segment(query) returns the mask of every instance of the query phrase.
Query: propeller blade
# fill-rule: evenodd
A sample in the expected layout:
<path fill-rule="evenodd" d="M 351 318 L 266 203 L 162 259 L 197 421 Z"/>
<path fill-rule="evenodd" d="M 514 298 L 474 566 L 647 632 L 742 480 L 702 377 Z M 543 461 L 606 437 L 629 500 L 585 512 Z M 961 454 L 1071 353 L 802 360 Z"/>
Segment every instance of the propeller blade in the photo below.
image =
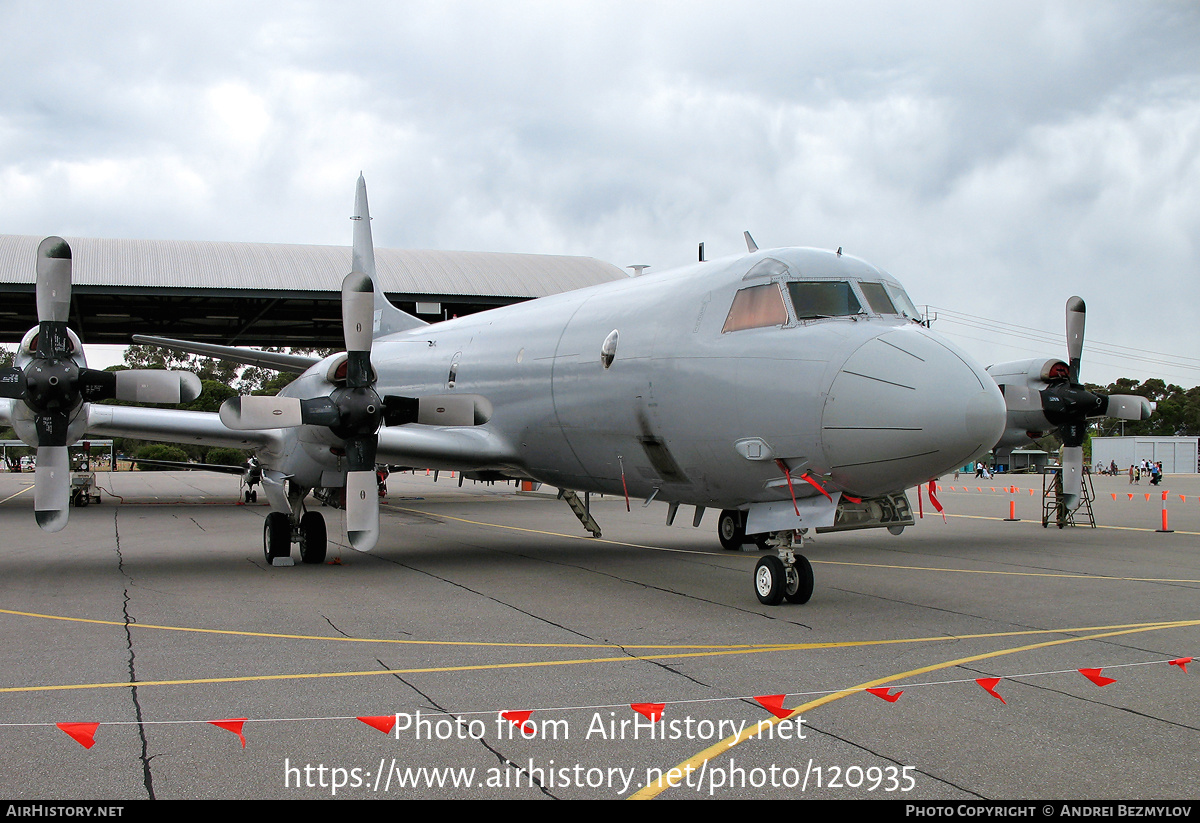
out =
<path fill-rule="evenodd" d="M 352 548 L 361 552 L 369 552 L 376 546 L 379 533 L 379 504 L 377 478 L 374 469 L 367 471 L 351 471 L 347 473 L 346 486 L 346 519 L 347 535 Z"/>
<path fill-rule="evenodd" d="M 46 238 L 39 244 L 37 256 L 36 270 L 37 276 L 36 299 L 39 322 L 67 323 L 69 317 L 71 298 L 71 248 L 61 237 L 52 236 Z"/>
<path fill-rule="evenodd" d="M 10 367 L 0 369 L 0 398 L 22 399 L 25 394 L 25 379 L 23 370 Z"/>
<path fill-rule="evenodd" d="M 342 285 L 342 309 L 344 337 L 347 352 L 370 352 L 371 348 L 374 317 L 374 286 L 371 278 L 360 272 L 352 272 L 344 278 Z"/>
<path fill-rule="evenodd" d="M 1143 397 L 1123 395 L 1109 395 L 1107 399 L 1106 416 L 1129 420 L 1148 420 L 1152 414 L 1153 408 L 1151 403 Z"/>
<path fill-rule="evenodd" d="M 176 404 L 182 402 L 190 402 L 198 397 L 202 388 L 200 378 L 189 372 L 153 370 L 125 370 L 115 372 L 115 384 L 113 397 L 118 400 L 142 403 L 161 403 Z"/>
<path fill-rule="evenodd" d="M 232 397 L 223 403 L 219 411 L 220 420 L 226 427 L 236 430 L 260 430 L 301 426 L 304 422 L 301 401 L 295 398 L 276 396 L 255 396 Z"/>
<path fill-rule="evenodd" d="M 68 450 L 65 446 L 43 446 L 38 447 L 35 474 L 35 517 L 39 527 L 48 532 L 56 532 L 64 528 L 68 521 L 70 497 L 70 472 Z"/>
<path fill-rule="evenodd" d="M 1066 309 L 1066 329 L 1071 383 L 1078 384 L 1084 337 L 1085 316 L 1086 308 L 1083 299 L 1077 296 L 1073 296 L 1067 300 Z"/>
<path fill-rule="evenodd" d="M 1082 446 L 1065 446 L 1063 452 L 1063 481 L 1064 502 L 1067 509 L 1073 509 L 1078 506 L 1082 492 L 1083 474 L 1083 451 Z"/>

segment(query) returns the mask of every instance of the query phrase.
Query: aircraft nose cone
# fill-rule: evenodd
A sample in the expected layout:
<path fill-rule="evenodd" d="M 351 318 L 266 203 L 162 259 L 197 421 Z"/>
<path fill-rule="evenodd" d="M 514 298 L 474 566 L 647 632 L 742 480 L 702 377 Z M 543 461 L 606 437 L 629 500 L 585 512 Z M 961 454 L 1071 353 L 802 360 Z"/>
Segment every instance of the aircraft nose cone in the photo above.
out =
<path fill-rule="evenodd" d="M 993 380 L 964 354 L 926 330 L 915 325 L 889 331 L 866 342 L 847 361 L 831 383 L 822 420 L 826 457 L 834 482 L 850 491 L 871 496 L 910 487 L 964 464 L 993 448 L 1004 430 L 1006 415 L 1004 400 Z"/>

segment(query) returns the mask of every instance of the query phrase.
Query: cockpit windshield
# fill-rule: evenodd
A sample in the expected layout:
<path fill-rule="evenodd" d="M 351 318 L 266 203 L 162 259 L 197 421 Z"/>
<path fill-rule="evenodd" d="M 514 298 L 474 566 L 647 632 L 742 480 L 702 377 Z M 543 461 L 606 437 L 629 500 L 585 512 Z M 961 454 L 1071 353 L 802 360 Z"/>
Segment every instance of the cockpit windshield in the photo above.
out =
<path fill-rule="evenodd" d="M 857 315 L 862 312 L 862 308 L 849 283 L 844 281 L 793 281 L 786 284 L 798 320 L 809 320 L 818 318 Z"/>

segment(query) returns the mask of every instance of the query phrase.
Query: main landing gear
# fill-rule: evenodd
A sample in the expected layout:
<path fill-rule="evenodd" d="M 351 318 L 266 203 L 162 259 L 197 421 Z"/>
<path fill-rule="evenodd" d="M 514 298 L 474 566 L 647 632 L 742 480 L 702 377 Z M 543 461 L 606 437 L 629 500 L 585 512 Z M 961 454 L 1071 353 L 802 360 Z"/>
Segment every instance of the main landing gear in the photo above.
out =
<path fill-rule="evenodd" d="M 265 519 L 263 542 L 265 559 L 269 565 L 277 558 L 291 557 L 291 543 L 298 543 L 301 560 L 306 564 L 319 564 L 324 562 L 327 551 L 327 528 L 323 517 L 320 512 L 303 510 L 302 500 L 309 490 L 289 490 L 289 501 L 292 506 L 292 513 L 271 511 Z"/>
<path fill-rule="evenodd" d="M 793 539 L 802 547 L 803 538 L 800 532 L 783 531 L 772 533 L 766 540 L 767 548 L 777 549 L 777 555 L 766 555 L 757 562 L 754 574 L 754 589 L 758 600 L 765 605 L 777 605 L 784 600 L 790 603 L 803 604 L 808 602 L 814 590 L 814 577 L 811 565 L 803 555 L 796 554 L 793 545 Z"/>

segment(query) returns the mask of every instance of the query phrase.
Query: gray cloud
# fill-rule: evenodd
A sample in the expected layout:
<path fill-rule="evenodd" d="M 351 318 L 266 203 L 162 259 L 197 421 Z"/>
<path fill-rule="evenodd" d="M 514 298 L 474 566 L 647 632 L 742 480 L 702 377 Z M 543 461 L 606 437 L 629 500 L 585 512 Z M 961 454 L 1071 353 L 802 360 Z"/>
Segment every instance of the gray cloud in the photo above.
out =
<path fill-rule="evenodd" d="M 671 3 L 431 3 L 327 4 L 3 4 L 0 23 L 10 35 L 0 65 L 8 81 L 0 89 L 0 230 L 13 233 L 345 243 L 353 178 L 366 171 L 380 245 L 570 253 L 662 267 L 690 261 L 700 239 L 716 254 L 738 253 L 744 228 L 765 245 L 840 246 L 895 273 L 918 301 L 1057 331 L 1068 294 L 1089 299 L 1090 338 L 1188 355 L 1200 349 L 1189 306 L 1195 303 L 1200 191 L 1200 11 L 1184 3 Z M 1033 354 L 962 327 L 943 326 L 986 362 Z M 1084 362 L 1088 380 L 1153 373 L 1097 359 Z M 1200 370 L 1162 374 L 1190 386 L 1200 382 Z"/>

